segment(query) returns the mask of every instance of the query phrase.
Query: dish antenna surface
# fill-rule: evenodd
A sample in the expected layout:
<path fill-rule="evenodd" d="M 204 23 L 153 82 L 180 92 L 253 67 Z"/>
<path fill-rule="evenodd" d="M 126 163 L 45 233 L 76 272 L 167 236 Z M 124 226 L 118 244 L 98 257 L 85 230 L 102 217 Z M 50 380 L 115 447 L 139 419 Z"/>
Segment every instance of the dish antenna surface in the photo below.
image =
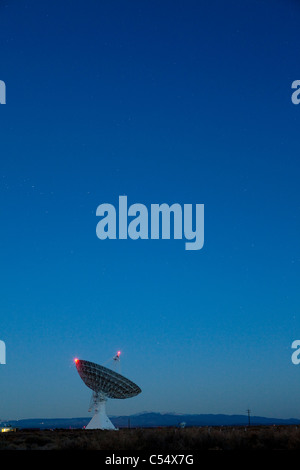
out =
<path fill-rule="evenodd" d="M 141 389 L 134 383 L 122 375 L 108 368 L 89 361 L 83 360 L 76 358 L 74 361 L 79 374 L 84 383 L 93 391 L 90 410 L 94 409 L 94 415 L 93 417 L 86 427 L 86 429 L 110 429 L 115 430 L 116 428 L 109 419 L 106 413 L 106 402 L 108 398 L 117 399 L 123 399 L 132 397 L 141 393 Z M 120 352 L 118 352 L 117 355 L 119 361 Z"/>

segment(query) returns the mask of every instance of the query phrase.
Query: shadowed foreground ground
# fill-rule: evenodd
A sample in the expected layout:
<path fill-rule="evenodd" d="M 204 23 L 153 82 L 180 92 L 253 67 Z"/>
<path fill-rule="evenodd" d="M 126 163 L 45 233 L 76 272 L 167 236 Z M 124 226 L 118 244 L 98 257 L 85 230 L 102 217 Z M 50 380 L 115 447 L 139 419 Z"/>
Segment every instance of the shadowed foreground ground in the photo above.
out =
<path fill-rule="evenodd" d="M 167 428 L 145 429 L 124 429 L 117 431 L 81 430 L 21 430 L 14 432 L 0 434 L 0 450 L 94 450 L 119 451 L 123 450 L 141 452 L 155 449 L 166 452 L 170 452 L 212 450 L 300 450 L 300 427 L 294 426 L 254 426 L 249 428 L 241 427 L 235 427 L 187 428 L 183 429 Z"/>

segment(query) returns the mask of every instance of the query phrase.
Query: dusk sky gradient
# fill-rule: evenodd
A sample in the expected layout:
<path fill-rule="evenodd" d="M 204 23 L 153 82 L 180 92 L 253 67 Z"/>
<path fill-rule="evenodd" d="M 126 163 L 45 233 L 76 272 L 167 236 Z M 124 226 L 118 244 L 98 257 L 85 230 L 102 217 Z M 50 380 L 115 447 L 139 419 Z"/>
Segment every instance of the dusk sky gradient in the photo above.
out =
<path fill-rule="evenodd" d="M 0 339 L 6 342 L 7 363 L 0 366 L 0 419 L 86 417 L 91 393 L 78 376 L 73 360 L 77 357 L 103 364 L 121 349 L 121 372 L 142 387 L 141 395 L 127 400 L 110 400 L 107 406 L 108 415 L 125 415 L 142 411 L 244 414 L 249 407 L 254 415 L 282 418 L 300 418 L 299 394 L 300 368 L 291 362 L 291 343 L 300 337 L 299 295 L 300 227 L 300 106 L 293 105 L 291 83 L 300 78 L 300 3 L 294 0 L 213 0 L 209 2 L 172 0 L 85 0 L 8 0 L 0 2 L 0 77 L 7 85 L 7 104 L 0 106 L 0 156 L 1 232 L 0 241 L 1 283 L 0 310 L 1 318 Z M 117 207 L 119 195 L 127 195 L 129 203 L 205 204 L 205 243 L 200 251 L 185 251 L 184 240 L 99 240 L 96 235 L 98 204 L 111 203 Z"/>

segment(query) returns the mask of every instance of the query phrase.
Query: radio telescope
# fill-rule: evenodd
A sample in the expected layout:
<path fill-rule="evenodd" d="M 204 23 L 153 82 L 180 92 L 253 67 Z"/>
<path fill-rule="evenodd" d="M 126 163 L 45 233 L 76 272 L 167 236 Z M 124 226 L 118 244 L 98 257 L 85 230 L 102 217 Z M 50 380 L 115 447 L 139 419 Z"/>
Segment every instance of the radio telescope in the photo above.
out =
<path fill-rule="evenodd" d="M 90 411 L 94 408 L 94 415 L 93 417 L 86 427 L 86 429 L 108 429 L 115 430 L 116 428 L 109 419 L 106 413 L 106 402 L 108 398 L 117 399 L 123 399 L 132 397 L 141 393 L 141 389 L 134 383 L 120 374 L 108 368 L 98 364 L 77 358 L 74 360 L 78 373 L 83 381 L 93 392 L 91 402 Z M 113 358 L 119 360 L 120 352 Z"/>

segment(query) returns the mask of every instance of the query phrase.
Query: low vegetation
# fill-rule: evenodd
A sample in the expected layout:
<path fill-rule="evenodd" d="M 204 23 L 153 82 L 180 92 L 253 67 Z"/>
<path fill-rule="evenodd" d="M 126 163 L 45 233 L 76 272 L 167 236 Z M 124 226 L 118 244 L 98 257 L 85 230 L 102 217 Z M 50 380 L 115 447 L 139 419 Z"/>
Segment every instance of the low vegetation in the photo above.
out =
<path fill-rule="evenodd" d="M 117 431 L 83 430 L 20 430 L 13 432 L 0 434 L 0 450 L 92 450 L 145 452 L 151 450 L 166 452 L 194 451 L 213 450 L 300 450 L 300 427 L 294 426 L 251 426 L 249 427 L 196 427 L 181 429 L 176 428 L 124 429 Z"/>

